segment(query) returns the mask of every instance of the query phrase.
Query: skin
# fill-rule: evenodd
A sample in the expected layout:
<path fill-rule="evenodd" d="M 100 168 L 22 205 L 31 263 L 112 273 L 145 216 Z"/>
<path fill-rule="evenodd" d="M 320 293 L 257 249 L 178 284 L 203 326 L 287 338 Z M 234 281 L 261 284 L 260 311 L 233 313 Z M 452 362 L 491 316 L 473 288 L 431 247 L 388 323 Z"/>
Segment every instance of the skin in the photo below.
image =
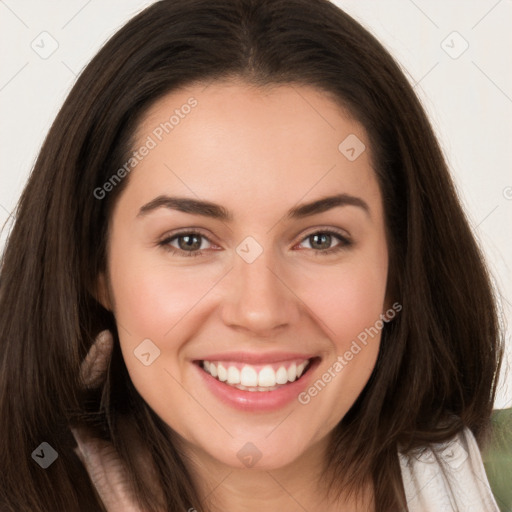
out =
<path fill-rule="evenodd" d="M 231 511 L 316 510 L 372 510 L 372 492 L 368 491 L 363 505 L 349 500 L 334 503 L 322 494 L 317 485 L 329 436 L 362 391 L 374 367 L 380 342 L 380 334 L 372 339 L 307 406 L 295 400 L 277 411 L 256 413 L 237 410 L 219 401 L 199 379 L 192 361 L 214 352 L 240 351 L 257 352 L 286 351 L 315 354 L 322 359 L 312 381 L 321 377 L 366 327 L 373 326 L 390 305 L 386 298 L 388 254 L 381 194 L 372 166 L 368 136 L 363 128 L 326 94 L 308 86 L 286 85 L 264 89 L 233 81 L 191 86 L 169 94 L 153 105 L 137 128 L 135 148 L 139 148 L 158 125 L 192 96 L 199 104 L 137 164 L 117 202 L 110 223 L 107 275 L 99 277 L 100 300 L 115 313 L 123 356 L 133 383 L 146 402 L 182 439 L 191 470 L 210 507 Z M 227 222 L 162 207 L 138 216 L 141 207 L 162 194 L 212 201 L 231 211 L 234 220 Z M 294 206 L 343 192 L 365 200 L 369 211 L 348 204 L 302 219 L 287 219 L 285 213 Z M 192 227 L 200 230 L 202 255 L 191 257 L 171 252 L 158 243 Z M 308 236 L 335 229 L 353 243 L 325 256 Z M 337 148 L 349 134 L 355 134 L 368 148 L 354 161 L 349 161 Z M 150 366 L 144 366 L 133 354 L 143 339 L 151 339 L 161 354 Z M 264 250 L 253 263 L 248 263 L 235 252 L 238 245 L 250 235 Z M 263 456 L 253 468 L 245 468 L 236 454 L 248 441 L 255 445 Z M 179 238 L 167 243 L 179 252 Z M 327 247 L 342 244 L 335 236 Z"/>

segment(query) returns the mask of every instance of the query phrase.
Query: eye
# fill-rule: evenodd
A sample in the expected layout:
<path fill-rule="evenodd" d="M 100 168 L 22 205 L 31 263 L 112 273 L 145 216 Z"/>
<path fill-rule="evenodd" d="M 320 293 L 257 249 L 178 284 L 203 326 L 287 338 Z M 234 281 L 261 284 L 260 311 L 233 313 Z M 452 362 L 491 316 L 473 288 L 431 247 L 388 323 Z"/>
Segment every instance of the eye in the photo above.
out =
<path fill-rule="evenodd" d="M 205 250 L 210 249 L 214 246 L 217 249 L 207 237 L 199 232 L 192 231 L 188 231 L 168 236 L 157 244 L 175 255 L 188 257 L 191 256 L 199 256 L 203 255 Z M 317 231 L 306 236 L 298 246 L 312 251 L 316 255 L 328 255 L 340 251 L 349 247 L 352 243 L 349 239 L 337 232 L 330 230 Z"/>
<path fill-rule="evenodd" d="M 344 249 L 351 245 L 351 242 L 344 236 L 339 233 L 332 231 L 327 230 L 323 231 L 318 231 L 310 234 L 298 245 L 308 244 L 305 248 L 313 250 L 316 255 L 324 255 L 333 253 Z M 332 244 L 338 242 L 336 245 Z"/>
<path fill-rule="evenodd" d="M 191 231 L 193 232 L 183 232 L 164 239 L 157 244 L 174 254 L 178 254 L 184 256 L 198 256 L 203 254 L 202 251 L 209 248 L 210 240 L 205 236 L 200 233 Z"/>

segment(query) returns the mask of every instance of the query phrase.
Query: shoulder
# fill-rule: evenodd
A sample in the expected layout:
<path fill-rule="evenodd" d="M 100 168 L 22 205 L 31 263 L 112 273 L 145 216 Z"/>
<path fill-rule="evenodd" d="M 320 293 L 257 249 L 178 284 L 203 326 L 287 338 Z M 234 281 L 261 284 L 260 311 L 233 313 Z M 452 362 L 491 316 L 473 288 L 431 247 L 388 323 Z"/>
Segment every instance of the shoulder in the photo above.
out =
<path fill-rule="evenodd" d="M 443 512 L 460 511 L 473 512 L 499 512 L 487 479 L 479 449 L 474 437 L 469 429 L 465 428 L 447 442 L 432 444 L 422 449 L 404 454 L 399 451 L 399 458 L 403 481 L 409 512 L 426 512 L 430 511 Z"/>

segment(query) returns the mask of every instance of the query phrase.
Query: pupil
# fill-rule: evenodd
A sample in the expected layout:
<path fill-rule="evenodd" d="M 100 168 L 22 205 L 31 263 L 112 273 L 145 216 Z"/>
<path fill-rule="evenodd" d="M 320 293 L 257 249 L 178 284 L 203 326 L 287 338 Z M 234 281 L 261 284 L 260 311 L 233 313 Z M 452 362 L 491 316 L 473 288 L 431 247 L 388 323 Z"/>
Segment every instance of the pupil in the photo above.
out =
<path fill-rule="evenodd" d="M 193 236 L 181 236 L 179 239 L 179 243 L 180 249 L 182 249 L 188 251 L 196 249 L 199 249 L 201 244 L 199 236 L 195 235 L 191 235 Z"/>
<path fill-rule="evenodd" d="M 330 247 L 331 243 L 331 236 L 327 234 L 321 233 L 323 234 L 316 234 L 311 237 L 312 241 L 311 245 L 313 248 L 326 249 Z"/>

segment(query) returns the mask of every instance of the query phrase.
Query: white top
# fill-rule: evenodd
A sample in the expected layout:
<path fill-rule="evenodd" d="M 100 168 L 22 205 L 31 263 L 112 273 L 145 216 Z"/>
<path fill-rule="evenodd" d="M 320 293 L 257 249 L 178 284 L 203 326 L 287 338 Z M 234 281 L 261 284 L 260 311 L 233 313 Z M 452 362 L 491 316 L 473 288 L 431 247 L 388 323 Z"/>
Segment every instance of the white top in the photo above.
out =
<path fill-rule="evenodd" d="M 404 486 L 409 512 L 500 512 L 493 495 L 487 479 L 479 449 L 475 439 L 471 431 L 466 428 L 449 442 L 434 444 L 430 448 L 407 455 L 399 453 L 399 457 Z"/>

